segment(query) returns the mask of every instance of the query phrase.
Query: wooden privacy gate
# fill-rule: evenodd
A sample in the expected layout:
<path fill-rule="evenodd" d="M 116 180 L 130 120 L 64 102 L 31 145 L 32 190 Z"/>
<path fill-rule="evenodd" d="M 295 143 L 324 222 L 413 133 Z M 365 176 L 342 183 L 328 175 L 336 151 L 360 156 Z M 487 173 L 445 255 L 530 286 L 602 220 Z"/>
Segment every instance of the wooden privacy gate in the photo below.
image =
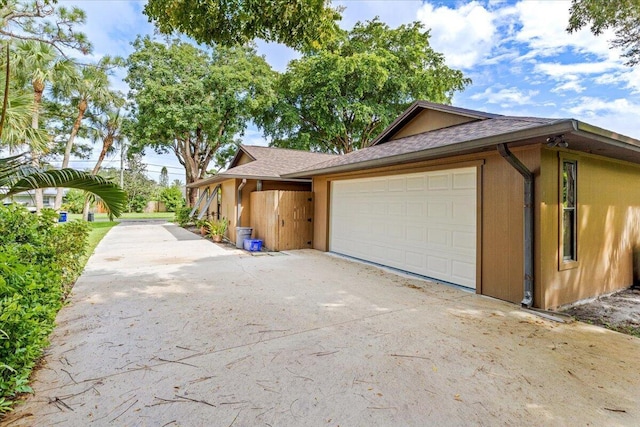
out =
<path fill-rule="evenodd" d="M 274 191 L 260 191 L 252 192 L 250 196 L 250 203 L 251 219 L 250 224 L 253 229 L 254 238 L 263 240 L 263 245 L 267 248 L 275 251 L 312 248 L 313 224 L 312 220 L 313 212 L 313 192 L 273 190 Z"/>

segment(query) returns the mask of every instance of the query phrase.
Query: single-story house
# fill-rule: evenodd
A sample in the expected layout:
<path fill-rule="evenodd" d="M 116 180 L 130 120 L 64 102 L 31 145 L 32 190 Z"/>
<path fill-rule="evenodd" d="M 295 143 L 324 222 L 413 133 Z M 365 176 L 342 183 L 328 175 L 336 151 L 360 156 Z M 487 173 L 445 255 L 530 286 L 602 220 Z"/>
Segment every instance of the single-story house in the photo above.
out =
<path fill-rule="evenodd" d="M 188 185 L 199 189 L 200 197 L 195 207 L 199 210 L 199 217 L 226 218 L 229 223 L 226 237 L 231 241 L 236 242 L 236 227 L 253 227 L 253 238 L 264 240 L 265 246 L 275 250 L 300 249 L 312 246 L 312 225 L 313 203 L 311 191 L 311 179 L 307 177 L 297 178 L 283 178 L 282 175 L 334 158 L 335 155 L 280 148 L 245 145 L 240 145 L 227 170 L 205 179 Z"/>
<path fill-rule="evenodd" d="M 35 191 L 31 190 L 26 192 L 19 193 L 14 195 L 9 198 L 5 198 L 3 202 L 11 202 L 19 204 L 27 207 L 28 208 L 35 208 Z M 49 208 L 53 209 L 55 204 L 55 200 L 57 193 L 57 188 L 43 188 L 43 205 L 45 208 Z M 64 189 L 64 195 L 69 190 Z"/>
<path fill-rule="evenodd" d="M 633 285 L 640 247 L 640 141 L 572 119 L 503 116 L 426 102 L 415 102 L 375 139 L 373 146 L 310 165 L 296 164 L 298 171 L 279 174 L 279 183 L 312 178 L 314 199 L 313 248 L 323 251 L 330 251 L 469 288 L 477 293 L 546 310 Z M 232 202 L 245 174 L 232 172 L 223 182 Z M 241 152 L 229 172 L 243 168 L 250 171 L 255 147 Z M 224 215 L 235 217 L 234 203 L 226 205 Z M 208 182 L 221 182 L 215 177 Z"/>

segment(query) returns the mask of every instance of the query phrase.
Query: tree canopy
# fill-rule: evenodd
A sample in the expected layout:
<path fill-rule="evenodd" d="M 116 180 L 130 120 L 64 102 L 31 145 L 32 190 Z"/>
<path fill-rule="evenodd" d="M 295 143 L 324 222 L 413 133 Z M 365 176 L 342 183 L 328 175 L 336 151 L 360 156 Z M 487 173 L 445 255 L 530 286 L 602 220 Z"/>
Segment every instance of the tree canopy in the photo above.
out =
<path fill-rule="evenodd" d="M 37 41 L 50 45 L 63 54 L 63 48 L 71 48 L 86 54 L 91 52 L 91 45 L 86 36 L 74 28 L 85 23 L 86 17 L 84 11 L 77 7 L 55 7 L 55 1 L 49 0 L 1 0 L 0 5 L 0 38 L 12 40 L 24 40 Z"/>
<path fill-rule="evenodd" d="M 377 134 L 381 131 L 415 100 L 419 99 L 448 104 L 454 92 L 461 90 L 470 82 L 461 72 L 446 66 L 443 55 L 434 51 L 429 44 L 429 33 L 418 22 L 393 29 L 377 20 L 356 24 L 352 31 L 345 33 L 331 46 L 313 53 L 307 53 L 300 59 L 292 61 L 277 83 L 278 102 L 256 121 L 267 136 L 272 137 L 272 144 L 277 146 L 335 153 L 344 153 L 369 146 Z"/>
<path fill-rule="evenodd" d="M 233 0 L 196 1 L 190 0 L 149 0 L 143 11 L 162 33 L 169 34 L 178 31 L 184 33 L 200 43 L 228 45 L 241 45 L 257 38 L 269 41 L 279 42 L 295 49 L 303 49 L 307 47 L 316 47 L 331 39 L 337 30 L 336 21 L 340 19 L 340 11 L 330 7 L 330 2 L 326 0 L 273 0 L 267 1 Z"/>
<path fill-rule="evenodd" d="M 236 135 L 241 134 L 252 116 L 273 99 L 272 83 L 273 72 L 264 59 L 256 54 L 252 47 L 217 47 L 209 53 L 190 44 L 177 41 L 166 44 L 144 37 L 134 41 L 135 52 L 128 58 L 128 74 L 126 80 L 131 87 L 130 98 L 136 102 L 132 108 L 132 121 L 128 131 L 134 152 L 142 152 L 148 147 L 159 153 L 173 152 L 185 168 L 187 184 L 204 177 L 210 161 L 222 147 L 234 143 Z M 195 191 L 189 193 L 189 203 L 195 203 Z"/>
<path fill-rule="evenodd" d="M 586 26 L 590 26 L 591 32 L 595 35 L 599 35 L 609 28 L 615 31 L 615 37 L 611 42 L 611 46 L 624 49 L 623 57 L 627 58 L 627 65 L 633 66 L 640 63 L 640 0 L 572 0 L 569 23 L 567 32 L 574 32 Z"/>
<path fill-rule="evenodd" d="M 36 190 L 36 208 L 42 208 L 41 188 L 64 187 L 86 190 L 100 197 L 113 215 L 119 216 L 124 207 L 125 194 L 117 185 L 102 178 L 68 168 L 53 170 L 40 166 L 40 156 L 49 150 L 49 142 L 53 139 L 40 125 L 40 115 L 46 87 L 56 81 L 63 71 L 72 68 L 73 64 L 64 56 L 66 49 L 74 49 L 87 54 L 91 47 L 85 36 L 75 30 L 75 26 L 84 23 L 85 13 L 77 8 L 53 7 L 55 1 L 45 0 L 0 0 L 0 40 L 6 41 L 6 58 L 2 62 L 2 76 L 1 81 L 3 102 L 0 118 L 0 150 L 8 147 L 11 152 L 28 148 L 32 156 L 20 155 L 0 159 L 0 198 L 9 197 L 20 192 Z"/>

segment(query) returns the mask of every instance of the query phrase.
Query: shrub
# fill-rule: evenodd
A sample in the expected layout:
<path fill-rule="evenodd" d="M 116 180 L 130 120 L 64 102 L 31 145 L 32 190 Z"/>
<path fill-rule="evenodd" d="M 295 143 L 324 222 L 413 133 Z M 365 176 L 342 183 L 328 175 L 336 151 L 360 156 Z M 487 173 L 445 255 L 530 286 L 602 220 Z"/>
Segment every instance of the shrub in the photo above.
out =
<path fill-rule="evenodd" d="M 148 200 L 145 196 L 141 195 L 138 195 L 134 197 L 129 199 L 129 212 L 142 213 L 147 206 L 148 202 Z"/>
<path fill-rule="evenodd" d="M 19 393 L 32 391 L 27 384 L 32 369 L 48 342 L 48 335 L 52 331 L 56 314 L 61 307 L 64 296 L 80 272 L 81 266 L 78 261 L 85 248 L 89 227 L 83 222 L 56 223 L 57 213 L 44 209 L 42 215 L 32 214 L 22 207 L 12 205 L 7 207 L 0 207 L 0 362 L 0 413 L 10 409 L 7 399 Z"/>
<path fill-rule="evenodd" d="M 160 192 L 159 197 L 160 201 L 164 203 L 167 211 L 170 212 L 176 212 L 176 210 L 184 206 L 184 200 L 182 192 L 180 188 L 176 186 L 170 186 L 172 187 L 163 188 Z"/>
<path fill-rule="evenodd" d="M 83 191 L 75 189 L 69 189 L 64 198 L 64 201 L 62 205 L 62 209 L 67 211 L 71 213 L 77 214 L 82 213 L 86 196 L 86 193 Z"/>
<path fill-rule="evenodd" d="M 190 218 L 189 215 L 192 209 L 192 207 L 184 206 L 179 208 L 175 211 L 174 220 L 176 222 L 182 227 L 193 223 L 193 218 Z M 194 216 L 197 216 L 197 210 L 196 212 Z"/>

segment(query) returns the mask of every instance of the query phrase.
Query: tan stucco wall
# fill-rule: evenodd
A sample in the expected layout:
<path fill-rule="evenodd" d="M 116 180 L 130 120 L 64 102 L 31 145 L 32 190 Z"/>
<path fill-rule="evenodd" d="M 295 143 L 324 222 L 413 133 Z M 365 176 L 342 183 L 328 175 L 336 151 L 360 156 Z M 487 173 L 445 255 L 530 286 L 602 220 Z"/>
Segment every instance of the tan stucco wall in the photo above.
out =
<path fill-rule="evenodd" d="M 391 137 L 391 140 L 447 127 L 476 120 L 476 119 L 448 113 L 427 109 L 420 113 L 414 118 L 398 132 Z"/>
<path fill-rule="evenodd" d="M 221 195 L 220 218 L 225 217 L 229 222 L 229 226 L 226 235 L 230 241 L 234 242 L 236 237 L 237 205 L 237 191 L 242 181 L 241 179 L 229 179 L 220 183 L 221 187 Z M 246 227 L 251 226 L 251 213 L 250 194 L 257 190 L 257 180 L 248 179 L 242 190 L 241 215 L 241 221 L 239 226 Z M 299 191 L 309 191 L 312 183 L 281 182 L 283 181 L 263 181 L 262 187 L 263 191 L 274 190 Z M 214 215 L 216 211 L 216 202 L 214 201 L 209 208 L 210 215 Z M 218 184 L 217 183 L 206 186 L 200 188 L 200 192 L 209 187 L 212 192 Z"/>
<path fill-rule="evenodd" d="M 325 252 L 329 247 L 329 228 L 330 190 L 332 180 L 424 171 L 477 165 L 479 170 L 478 183 L 478 237 L 479 245 L 477 253 L 477 292 L 517 303 L 521 301 L 523 293 L 523 178 L 498 153 L 492 152 L 396 166 L 338 175 L 322 176 L 313 179 L 313 188 L 315 199 L 314 222 L 314 248 Z M 539 175 L 540 153 L 540 146 L 512 150 L 535 174 Z M 539 234 L 539 225 L 536 225 L 536 233 Z"/>
<path fill-rule="evenodd" d="M 544 176 L 540 197 L 542 234 L 544 238 L 540 241 L 542 257 L 541 261 L 542 302 L 545 308 L 553 308 L 582 299 L 629 287 L 633 282 L 633 252 L 640 248 L 640 166 L 609 160 L 591 155 L 542 149 L 542 168 Z M 577 264 L 575 268 L 560 270 L 559 253 L 559 156 L 576 159 L 578 163 L 577 194 L 578 207 Z"/>
<path fill-rule="evenodd" d="M 236 179 L 229 179 L 231 180 L 226 180 L 221 183 L 221 199 L 220 216 L 229 219 L 229 227 L 226 235 L 231 241 L 235 241 L 236 213 Z"/>

